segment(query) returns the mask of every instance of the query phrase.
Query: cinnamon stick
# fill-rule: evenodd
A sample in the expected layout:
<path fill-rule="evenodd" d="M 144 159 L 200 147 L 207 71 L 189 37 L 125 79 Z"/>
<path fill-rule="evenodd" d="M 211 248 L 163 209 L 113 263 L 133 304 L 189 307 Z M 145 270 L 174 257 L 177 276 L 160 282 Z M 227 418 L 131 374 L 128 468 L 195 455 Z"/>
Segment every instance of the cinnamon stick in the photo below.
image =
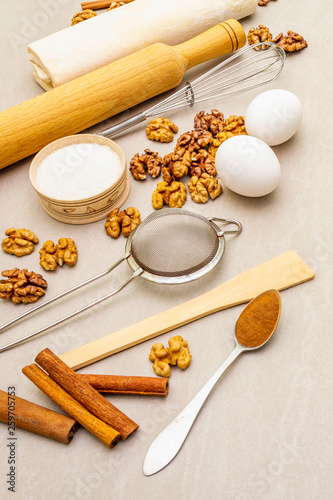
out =
<path fill-rule="evenodd" d="M 38 354 L 35 360 L 37 364 L 47 372 L 52 379 L 56 382 L 77 401 L 94 415 L 115 429 L 120 433 L 122 439 L 125 439 L 137 429 L 138 425 L 107 400 L 83 379 L 70 368 L 48 348 L 46 348 Z"/>
<path fill-rule="evenodd" d="M 8 424 L 12 422 L 15 426 L 42 436 L 50 438 L 65 444 L 69 444 L 73 438 L 74 434 L 78 427 L 78 423 L 73 419 L 67 416 L 41 406 L 17 396 L 10 396 L 5 392 L 0 389 L 0 421 Z"/>
<path fill-rule="evenodd" d="M 74 419 L 78 422 L 96 437 L 102 441 L 105 445 L 111 448 L 119 441 L 120 435 L 117 431 L 93 415 L 85 408 L 80 404 L 63 389 L 49 376 L 35 364 L 32 364 L 23 368 L 22 372 L 38 387 Z"/>
<path fill-rule="evenodd" d="M 166 378 L 133 376 L 111 375 L 83 374 L 78 374 L 79 377 L 84 380 L 100 393 L 117 394 L 148 395 L 165 396 L 168 394 L 169 386 L 169 380 Z"/>
<path fill-rule="evenodd" d="M 127 4 L 128 3 L 130 3 L 135 0 L 95 0 L 97 1 L 92 1 L 82 2 L 81 5 L 82 10 L 90 9 L 91 10 L 97 10 L 107 8 L 109 8 L 111 4 L 112 3 L 116 2 L 117 3 L 123 2 Z"/>

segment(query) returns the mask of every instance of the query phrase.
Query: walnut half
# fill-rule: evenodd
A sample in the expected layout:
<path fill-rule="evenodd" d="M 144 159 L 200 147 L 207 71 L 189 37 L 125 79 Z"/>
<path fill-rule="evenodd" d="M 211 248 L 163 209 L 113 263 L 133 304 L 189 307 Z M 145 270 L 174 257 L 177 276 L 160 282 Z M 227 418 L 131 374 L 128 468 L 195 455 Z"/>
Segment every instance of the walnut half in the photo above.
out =
<path fill-rule="evenodd" d="M 62 266 L 64 263 L 68 265 L 72 266 L 76 263 L 78 255 L 77 248 L 74 241 L 70 238 L 60 238 L 56 246 L 53 241 L 49 240 L 45 242 L 39 252 L 40 254 L 40 264 L 43 269 L 47 271 L 52 271 L 56 270 L 57 266 Z"/>
<path fill-rule="evenodd" d="M 260 25 L 256 28 L 252 27 L 249 31 L 247 36 L 249 44 L 251 45 L 256 44 L 262 42 L 272 41 L 272 35 L 269 30 L 265 25 Z M 264 50 L 268 49 L 269 45 L 260 45 L 262 46 L 258 46 L 254 47 L 254 50 L 261 51 L 259 50 Z"/>
<path fill-rule="evenodd" d="M 187 198 L 187 193 L 186 186 L 182 182 L 178 181 L 173 181 L 170 185 L 165 181 L 157 183 L 157 189 L 153 192 L 152 199 L 152 204 L 155 209 L 161 209 L 165 203 L 172 208 L 181 208 L 184 204 Z"/>
<path fill-rule="evenodd" d="M 157 152 L 154 152 L 148 149 L 145 149 L 144 154 L 140 156 L 138 152 L 134 155 L 130 162 L 130 168 L 129 168 L 135 180 L 142 180 L 146 179 L 146 171 L 154 178 L 159 176 L 161 171 L 162 165 L 162 159 Z"/>
<path fill-rule="evenodd" d="M 171 369 L 170 365 L 176 365 L 182 369 L 186 368 L 190 365 L 192 357 L 189 351 L 188 344 L 181 336 L 176 336 L 169 339 L 169 348 L 164 348 L 163 343 L 157 343 L 153 345 L 148 359 L 153 362 L 153 368 L 156 374 L 160 376 L 167 377 L 171 376 Z"/>
<path fill-rule="evenodd" d="M 148 139 L 158 141 L 166 143 L 173 141 L 174 133 L 178 132 L 178 128 L 176 124 L 174 124 L 171 120 L 162 117 L 151 120 L 146 128 L 146 134 Z"/>
<path fill-rule="evenodd" d="M 114 238 L 118 238 L 121 232 L 127 238 L 131 233 L 141 222 L 140 216 L 140 212 L 134 207 L 130 207 L 125 210 L 120 212 L 118 208 L 111 211 L 107 220 L 105 224 L 105 229 L 108 235 Z"/>
<path fill-rule="evenodd" d="M 2 271 L 2 275 L 8 279 L 6 280 L 0 280 L 0 298 L 4 300 L 11 300 L 14 304 L 25 303 L 35 303 L 41 296 L 45 295 L 45 290 L 47 287 L 47 282 L 41 275 L 33 272 L 29 272 L 27 269 L 23 269 L 13 268 L 15 269 Z"/>
<path fill-rule="evenodd" d="M 189 191 L 191 196 L 192 200 L 197 203 L 205 203 L 208 201 L 209 197 L 213 200 L 222 193 L 222 186 L 218 182 L 216 178 L 207 174 L 208 173 L 203 173 L 200 177 L 192 176 L 188 184 Z"/>
<path fill-rule="evenodd" d="M 7 253 L 20 257 L 32 253 L 34 249 L 34 244 L 38 243 L 39 239 L 32 231 L 25 229 L 9 228 L 5 233 L 7 237 L 2 241 L 2 249 Z"/>
<path fill-rule="evenodd" d="M 299 34 L 289 30 L 285 36 L 282 32 L 272 41 L 279 45 L 287 52 L 292 52 L 300 50 L 308 46 L 306 40 Z"/>

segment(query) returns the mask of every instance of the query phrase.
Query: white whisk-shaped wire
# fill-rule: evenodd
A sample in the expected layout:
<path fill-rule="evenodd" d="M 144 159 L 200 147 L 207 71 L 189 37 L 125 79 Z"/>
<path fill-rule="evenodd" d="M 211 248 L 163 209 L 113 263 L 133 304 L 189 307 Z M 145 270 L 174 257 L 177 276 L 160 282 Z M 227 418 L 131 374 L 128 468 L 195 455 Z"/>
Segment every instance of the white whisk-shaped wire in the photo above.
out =
<path fill-rule="evenodd" d="M 283 68 L 285 60 L 285 51 L 278 45 L 271 42 L 262 42 L 242 49 L 208 71 L 192 82 L 187 82 L 184 87 L 145 111 L 102 132 L 103 136 L 113 137 L 150 117 L 167 113 L 175 109 L 188 106 L 192 107 L 195 103 L 231 95 L 255 88 L 274 81 L 280 74 Z M 236 59 L 240 60 L 232 64 Z"/>

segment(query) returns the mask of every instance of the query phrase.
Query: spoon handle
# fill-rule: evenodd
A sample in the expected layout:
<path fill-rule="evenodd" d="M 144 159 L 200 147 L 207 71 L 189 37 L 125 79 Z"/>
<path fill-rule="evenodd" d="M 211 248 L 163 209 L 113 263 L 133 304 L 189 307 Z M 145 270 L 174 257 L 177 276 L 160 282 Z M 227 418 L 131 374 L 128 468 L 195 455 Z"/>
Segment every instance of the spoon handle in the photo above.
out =
<path fill-rule="evenodd" d="M 143 472 L 146 476 L 151 475 L 157 472 L 167 465 L 175 457 L 185 440 L 198 414 L 211 391 L 222 375 L 244 349 L 241 345 L 237 343 L 236 347 L 229 356 L 186 407 L 181 412 L 154 440 L 149 448 L 144 461 Z"/>

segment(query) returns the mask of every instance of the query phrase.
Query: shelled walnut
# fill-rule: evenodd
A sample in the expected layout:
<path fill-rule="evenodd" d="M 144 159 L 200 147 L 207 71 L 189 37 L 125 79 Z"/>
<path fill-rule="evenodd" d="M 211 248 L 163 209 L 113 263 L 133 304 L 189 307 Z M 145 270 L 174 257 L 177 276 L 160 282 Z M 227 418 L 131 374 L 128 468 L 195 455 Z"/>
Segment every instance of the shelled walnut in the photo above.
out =
<path fill-rule="evenodd" d="M 181 336 L 176 336 L 169 339 L 169 348 L 164 348 L 163 343 L 156 343 L 152 346 L 151 351 L 148 359 L 153 362 L 153 368 L 156 374 L 160 376 L 167 377 L 171 376 L 171 369 L 170 365 L 176 365 L 182 369 L 186 368 L 190 365 L 192 357 L 189 351 L 188 344 Z"/>
<path fill-rule="evenodd" d="M 292 52 L 300 50 L 308 46 L 308 44 L 304 38 L 299 34 L 289 30 L 286 36 L 281 32 L 278 36 L 274 38 L 273 42 L 281 46 L 285 50 L 283 51 Z"/>
<path fill-rule="evenodd" d="M 184 176 L 187 175 L 189 167 L 191 166 L 191 154 L 188 150 L 182 157 L 174 152 L 168 154 L 164 156 L 163 160 L 163 164 L 162 171 L 163 180 L 170 184 L 173 180 L 178 180 Z"/>
<path fill-rule="evenodd" d="M 135 228 L 139 225 L 141 221 L 140 217 L 140 213 L 137 209 L 133 207 L 128 207 L 124 212 L 121 225 L 122 225 L 122 234 L 126 237 L 128 237 Z"/>
<path fill-rule="evenodd" d="M 81 22 L 91 18 L 97 16 L 97 13 L 90 9 L 85 9 L 84 11 L 78 12 L 72 17 L 71 21 L 71 25 L 73 26 Z"/>
<path fill-rule="evenodd" d="M 152 200 L 152 204 L 155 209 L 161 209 L 165 203 L 172 208 L 181 208 L 184 204 L 187 198 L 187 193 L 186 186 L 182 182 L 178 181 L 173 181 L 170 185 L 165 181 L 157 183 L 157 188 L 153 191 Z"/>
<path fill-rule="evenodd" d="M 111 211 L 107 220 L 105 224 L 105 229 L 108 235 L 114 238 L 118 238 L 121 232 L 127 238 L 135 228 L 135 227 L 139 225 L 141 221 L 140 216 L 140 212 L 134 207 L 130 207 L 125 210 L 120 212 L 118 208 Z"/>
<path fill-rule="evenodd" d="M 13 268 L 15 269 L 2 271 L 1 275 L 7 278 L 7 280 L 0 280 L 0 298 L 4 300 L 11 300 L 14 304 L 25 303 L 33 303 L 37 301 L 39 297 L 45 295 L 45 290 L 47 287 L 47 282 L 41 275 L 33 272 L 29 272 L 27 269 L 23 269 Z"/>
<path fill-rule="evenodd" d="M 246 134 L 245 125 L 245 121 L 244 116 L 231 115 L 226 121 L 225 124 L 225 129 L 223 129 L 227 132 L 231 132 L 235 135 L 237 135 Z"/>
<path fill-rule="evenodd" d="M 269 30 L 265 25 L 260 24 L 257 28 L 252 27 L 249 31 L 247 36 L 249 44 L 251 45 L 256 44 L 262 42 L 267 42 L 272 41 L 272 35 Z M 269 45 L 261 45 L 263 46 L 258 46 L 254 47 L 254 50 L 261 51 L 259 50 L 264 50 L 268 49 Z"/>
<path fill-rule="evenodd" d="M 209 152 L 204 149 L 200 149 L 194 156 L 192 153 L 192 159 L 190 169 L 190 175 L 200 177 L 202 173 L 206 172 L 207 173 L 212 176 L 215 176 L 217 173 L 215 165 L 215 159 Z"/>
<path fill-rule="evenodd" d="M 5 233 L 7 237 L 3 240 L 1 245 L 3 250 L 7 253 L 20 257 L 32 253 L 34 249 L 34 244 L 38 243 L 39 241 L 38 237 L 31 231 L 24 228 L 23 229 L 11 228 L 7 230 L 6 229 Z"/>
<path fill-rule="evenodd" d="M 223 131 L 225 125 L 224 122 L 224 115 L 216 109 L 212 109 L 210 115 L 209 113 L 205 114 L 205 112 L 201 111 L 195 116 L 194 121 L 194 129 L 201 129 L 209 131 L 215 137 L 218 133 Z"/>
<path fill-rule="evenodd" d="M 189 131 L 180 135 L 178 139 L 174 151 L 182 158 L 186 151 L 192 152 L 194 151 L 198 151 L 205 148 L 209 144 L 212 139 L 212 135 L 209 131 L 200 129 L 201 130 L 197 130 Z"/>
<path fill-rule="evenodd" d="M 173 141 L 174 133 L 178 133 L 178 128 L 176 124 L 174 124 L 171 120 L 161 117 L 151 120 L 146 128 L 146 134 L 148 139 L 162 142 L 167 143 Z"/>
<path fill-rule="evenodd" d="M 237 134 L 235 134 L 229 131 L 228 132 L 224 131 L 220 133 L 214 138 L 212 140 L 208 147 L 208 151 L 211 155 L 215 157 L 217 149 L 223 142 L 229 138 Z"/>
<path fill-rule="evenodd" d="M 188 187 L 192 200 L 198 203 L 205 203 L 208 201 L 209 197 L 213 200 L 222 193 L 222 186 L 218 182 L 216 178 L 204 172 L 200 177 L 192 176 L 188 184 Z"/>
<path fill-rule="evenodd" d="M 40 254 L 40 264 L 43 269 L 47 271 L 53 271 L 57 269 L 58 265 L 62 266 L 64 263 L 72 267 L 77 261 L 78 254 L 76 245 L 74 241 L 70 238 L 60 238 L 56 246 L 53 241 L 49 240 L 45 242 L 39 252 Z"/>
<path fill-rule="evenodd" d="M 211 155 L 215 157 L 218 147 L 227 139 L 236 135 L 247 135 L 245 127 L 245 121 L 244 116 L 231 115 L 230 117 L 226 119 L 225 124 L 225 128 L 223 132 L 217 134 L 215 138 L 213 138 L 208 147 L 208 151 Z"/>
<path fill-rule="evenodd" d="M 162 159 L 157 152 L 154 152 L 149 149 L 145 149 L 143 155 L 139 155 L 139 153 L 136 153 L 131 160 L 129 169 L 136 180 L 142 180 L 146 179 L 146 171 L 148 171 L 148 174 L 155 178 L 159 176 L 161 172 L 162 164 Z"/>

